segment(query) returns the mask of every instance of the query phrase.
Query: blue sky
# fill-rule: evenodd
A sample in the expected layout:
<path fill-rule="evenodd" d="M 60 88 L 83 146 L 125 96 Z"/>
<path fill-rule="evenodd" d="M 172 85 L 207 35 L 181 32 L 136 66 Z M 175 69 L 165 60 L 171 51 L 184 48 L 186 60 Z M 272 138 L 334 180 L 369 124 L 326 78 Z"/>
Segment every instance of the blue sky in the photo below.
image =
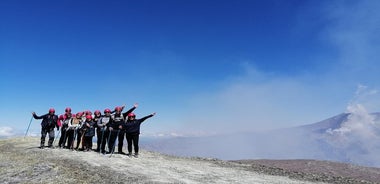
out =
<path fill-rule="evenodd" d="M 110 108 L 125 104 L 129 108 L 136 102 L 140 104 L 136 112 L 140 117 L 156 111 L 156 116 L 143 125 L 143 133 L 148 134 L 177 132 L 181 134 L 201 134 L 246 131 L 284 127 L 313 123 L 346 111 L 347 104 L 360 102 L 370 111 L 380 111 L 379 80 L 380 15 L 377 11 L 380 7 L 380 1 L 283 1 L 279 0 L 257 1 L 253 0 L 223 1 L 174 0 L 150 1 L 16 1 L 0 2 L 0 110 L 3 115 L 0 121 L 0 127 L 10 127 L 12 132 L 25 132 L 33 110 L 38 114 L 44 114 L 53 106 L 60 115 L 68 105 L 74 112 Z M 39 132 L 39 121 L 34 120 L 31 129 L 35 132 Z"/>

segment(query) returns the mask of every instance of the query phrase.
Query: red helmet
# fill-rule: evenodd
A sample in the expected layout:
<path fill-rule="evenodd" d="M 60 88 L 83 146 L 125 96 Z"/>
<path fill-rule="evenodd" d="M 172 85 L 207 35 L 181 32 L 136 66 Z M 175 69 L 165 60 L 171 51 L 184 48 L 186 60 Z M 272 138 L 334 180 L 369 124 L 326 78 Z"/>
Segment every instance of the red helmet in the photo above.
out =
<path fill-rule="evenodd" d="M 90 115 L 86 115 L 86 119 L 92 119 L 92 116 Z"/>
<path fill-rule="evenodd" d="M 83 115 L 82 112 L 79 112 L 75 115 L 78 116 L 82 116 Z"/>
<path fill-rule="evenodd" d="M 111 110 L 110 109 L 106 109 L 105 108 L 104 113 L 111 113 Z"/>
<path fill-rule="evenodd" d="M 86 115 L 91 115 L 92 113 L 92 112 L 88 110 L 86 111 L 85 112 Z"/>
<path fill-rule="evenodd" d="M 54 108 L 50 108 L 49 111 L 49 113 L 55 113 L 55 109 Z"/>
<path fill-rule="evenodd" d="M 118 106 L 116 108 L 115 106 L 115 111 L 120 111 L 121 112 L 122 111 L 122 107 Z"/>
<path fill-rule="evenodd" d="M 65 112 L 71 112 L 71 108 L 69 107 L 68 106 L 65 110 Z"/>
<path fill-rule="evenodd" d="M 102 113 L 98 110 L 95 110 L 94 114 L 100 114 Z"/>
<path fill-rule="evenodd" d="M 133 113 L 130 113 L 126 116 L 130 117 L 134 117 L 137 116 Z"/>

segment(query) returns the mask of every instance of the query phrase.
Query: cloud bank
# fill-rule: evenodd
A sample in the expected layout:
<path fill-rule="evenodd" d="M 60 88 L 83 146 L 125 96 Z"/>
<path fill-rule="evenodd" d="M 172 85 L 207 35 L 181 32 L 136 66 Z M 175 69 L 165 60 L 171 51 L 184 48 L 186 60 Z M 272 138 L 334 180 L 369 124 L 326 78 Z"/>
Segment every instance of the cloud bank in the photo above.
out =
<path fill-rule="evenodd" d="M 346 109 L 350 114 L 347 119 L 340 127 L 328 129 L 324 135 L 324 138 L 327 144 L 335 150 L 335 154 L 343 160 L 350 162 L 363 164 L 368 165 L 380 166 L 380 157 L 378 156 L 380 153 L 380 115 L 369 114 L 363 105 L 359 104 L 352 104 Z"/>
<path fill-rule="evenodd" d="M 9 137 L 15 135 L 13 128 L 9 127 L 0 127 L 0 137 Z"/>

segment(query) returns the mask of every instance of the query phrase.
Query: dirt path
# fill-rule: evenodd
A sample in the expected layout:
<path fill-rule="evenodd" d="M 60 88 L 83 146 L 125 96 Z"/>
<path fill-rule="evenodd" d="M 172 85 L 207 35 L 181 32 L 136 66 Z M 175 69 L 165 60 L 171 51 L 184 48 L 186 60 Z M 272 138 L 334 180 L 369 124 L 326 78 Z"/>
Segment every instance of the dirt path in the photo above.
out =
<path fill-rule="evenodd" d="M 243 167 L 232 166 L 226 162 L 218 160 L 213 160 L 197 158 L 180 158 L 142 150 L 139 158 L 130 158 L 124 155 L 114 154 L 110 159 L 109 155 L 101 155 L 95 152 L 80 152 L 63 149 L 38 149 L 36 146 L 39 142 L 37 138 L 17 138 L 13 139 L 0 140 L 0 183 L 96 183 L 203 183 L 271 183 L 287 184 L 298 183 L 312 183 L 293 179 L 282 176 L 273 176 L 247 170 Z"/>

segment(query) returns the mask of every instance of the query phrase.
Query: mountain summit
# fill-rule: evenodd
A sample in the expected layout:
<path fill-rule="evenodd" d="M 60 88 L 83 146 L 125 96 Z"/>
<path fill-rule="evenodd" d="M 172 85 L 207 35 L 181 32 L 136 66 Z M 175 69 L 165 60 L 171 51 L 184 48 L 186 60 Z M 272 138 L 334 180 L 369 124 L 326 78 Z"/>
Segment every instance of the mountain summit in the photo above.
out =
<path fill-rule="evenodd" d="M 39 139 L 29 137 L 25 139 L 21 138 L 5 139 L 0 140 L 0 183 L 123 183 L 255 183 L 259 184 L 266 183 L 290 184 L 303 183 L 363 183 L 372 184 L 380 180 L 380 169 L 355 166 L 329 162 L 321 162 L 309 160 L 281 161 L 274 160 L 240 161 L 235 162 L 193 157 L 188 158 L 164 155 L 159 153 L 142 150 L 140 158 L 130 158 L 124 155 L 101 155 L 95 152 L 80 152 L 63 149 L 38 149 Z"/>

